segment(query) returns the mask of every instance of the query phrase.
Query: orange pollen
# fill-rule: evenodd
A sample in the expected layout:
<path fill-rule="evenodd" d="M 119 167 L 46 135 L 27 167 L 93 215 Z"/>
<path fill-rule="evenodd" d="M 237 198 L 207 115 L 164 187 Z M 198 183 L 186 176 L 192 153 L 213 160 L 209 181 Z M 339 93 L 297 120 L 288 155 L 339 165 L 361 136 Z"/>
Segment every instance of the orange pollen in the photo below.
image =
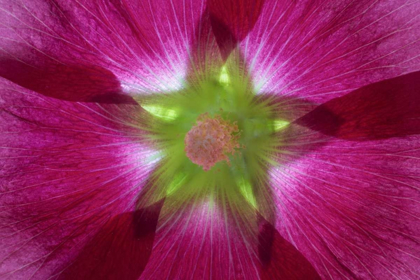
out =
<path fill-rule="evenodd" d="M 188 158 L 194 163 L 203 167 L 203 170 L 208 171 L 218 162 L 223 161 L 229 162 L 228 154 L 234 154 L 236 148 L 240 148 L 238 141 L 239 136 L 237 122 L 231 123 L 223 119 L 217 115 L 213 118 L 210 117 L 208 113 L 198 116 L 196 125 L 186 134 L 185 140 L 185 151 Z"/>

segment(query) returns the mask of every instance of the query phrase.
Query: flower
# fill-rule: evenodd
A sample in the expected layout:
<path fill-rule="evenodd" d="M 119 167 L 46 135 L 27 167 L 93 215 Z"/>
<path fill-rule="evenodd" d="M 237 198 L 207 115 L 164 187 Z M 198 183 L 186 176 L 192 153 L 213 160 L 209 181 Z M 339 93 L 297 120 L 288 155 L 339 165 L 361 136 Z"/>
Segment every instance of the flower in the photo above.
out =
<path fill-rule="evenodd" d="M 0 0 L 0 109 L 0 235 L 0 278 L 10 279 L 417 279 L 420 274 L 419 206 L 420 112 L 420 47 L 420 3 L 412 0 L 320 1 L 269 0 L 145 1 L 136 0 L 84 1 L 50 0 L 12 1 Z M 218 153 L 215 161 L 197 147 L 197 134 L 220 144 L 209 149 Z M 213 132 L 203 129 L 199 125 L 210 125 Z M 188 158 L 185 150 L 194 151 Z"/>

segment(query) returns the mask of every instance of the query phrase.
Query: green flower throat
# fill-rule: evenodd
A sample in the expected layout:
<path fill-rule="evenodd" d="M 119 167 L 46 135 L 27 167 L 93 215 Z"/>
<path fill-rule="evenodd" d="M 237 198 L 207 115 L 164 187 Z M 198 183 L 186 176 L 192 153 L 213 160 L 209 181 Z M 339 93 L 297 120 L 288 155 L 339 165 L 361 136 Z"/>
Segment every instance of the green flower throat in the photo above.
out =
<path fill-rule="evenodd" d="M 274 164 L 270 159 L 280 144 L 275 133 L 287 126 L 288 122 L 275 118 L 275 108 L 270 99 L 259 98 L 253 93 L 250 80 L 234 73 L 238 71 L 229 71 L 228 67 L 224 66 L 220 70 L 218 76 L 188 86 L 177 92 L 151 97 L 144 97 L 138 100 L 147 115 L 147 122 L 148 140 L 160 151 L 161 161 L 154 173 L 154 188 L 158 190 L 152 201 L 168 196 L 173 196 L 181 202 L 192 196 L 208 197 L 217 192 L 222 192 L 229 197 L 245 198 L 251 206 L 257 208 L 254 186 L 265 183 L 268 167 Z M 211 147 L 211 152 L 206 151 L 198 142 L 205 138 L 216 144 Z M 217 134 L 220 142 L 214 141 Z"/>

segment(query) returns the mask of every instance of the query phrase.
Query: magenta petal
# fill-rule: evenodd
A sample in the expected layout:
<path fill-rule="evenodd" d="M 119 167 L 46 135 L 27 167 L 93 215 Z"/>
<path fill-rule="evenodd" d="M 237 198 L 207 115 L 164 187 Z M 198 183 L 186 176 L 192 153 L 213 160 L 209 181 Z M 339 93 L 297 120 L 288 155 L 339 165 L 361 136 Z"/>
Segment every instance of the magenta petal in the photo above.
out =
<path fill-rule="evenodd" d="M 296 121 L 297 123 L 331 136 L 351 140 L 372 140 L 393 137 L 402 137 L 415 134 L 420 134 L 420 72 L 416 72 L 407 75 L 369 85 L 341 97 L 330 100 Z"/>
<path fill-rule="evenodd" d="M 259 233 L 258 240 L 259 242 L 258 251 L 261 263 L 260 272 L 260 276 L 262 280 L 279 279 L 297 280 L 300 279 L 310 280 L 321 279 L 319 275 L 305 257 L 292 245 L 281 236 L 274 226 L 269 223 L 264 218 L 260 217 Z"/>
<path fill-rule="evenodd" d="M 15 1 L 0 0 L 0 21 L 3 25 L 0 31 L 0 74 L 25 86 L 28 82 L 28 78 L 18 76 L 22 74 L 27 76 L 35 72 L 49 75 L 49 82 L 56 77 L 54 71 L 59 70 L 69 74 L 67 80 L 65 74 L 57 78 L 65 84 L 76 83 L 75 76 L 83 79 L 78 84 L 84 82 L 89 86 L 93 85 L 91 93 L 86 89 L 80 93 L 73 93 L 72 98 L 96 95 L 98 89 L 106 91 L 119 88 L 115 81 L 121 83 L 123 91 L 130 95 L 142 93 L 174 90 L 180 87 L 182 79 L 187 71 L 191 41 L 198 30 L 196 26 L 206 6 L 198 1 L 131 1 L 69 1 L 65 0 L 49 1 L 45 0 Z M 45 89 L 41 81 L 29 81 L 32 90 L 35 84 Z M 104 81 L 104 88 L 97 87 L 96 81 Z M 69 100 L 68 93 L 64 92 L 64 98 Z M 53 96 L 60 97 L 59 92 L 55 91 Z M 57 83 L 53 89 L 61 89 Z"/>
<path fill-rule="evenodd" d="M 420 70 L 420 51 L 418 45 L 420 37 L 420 5 L 415 1 L 376 0 L 360 1 L 347 0 L 341 1 L 286 1 L 266 0 L 258 20 L 246 39 L 241 44 L 245 58 L 249 63 L 258 92 L 268 92 L 302 97 L 319 104 L 371 83 Z"/>
<path fill-rule="evenodd" d="M 282 153 L 277 160 L 281 163 L 270 171 L 270 179 L 277 211 L 276 228 L 283 237 L 299 250 L 314 267 L 321 277 L 327 279 L 417 279 L 420 274 L 420 218 L 420 185 L 419 176 L 420 138 L 419 134 L 373 140 L 355 141 L 332 137 L 306 128 L 308 135 L 317 135 L 319 141 L 324 143 L 300 157 L 287 147 L 284 152 L 291 160 L 285 162 Z M 306 142 L 298 142 L 294 145 L 300 144 L 304 150 Z"/>
<path fill-rule="evenodd" d="M 167 198 L 163 207 L 155 239 L 154 247 L 148 264 L 140 279 L 201 279 L 205 280 L 218 279 L 259 279 L 258 270 L 258 226 L 256 222 L 255 210 L 251 209 L 245 202 L 240 205 L 232 205 L 227 200 L 225 205 L 215 205 L 211 202 L 202 200 L 190 201 L 181 209 L 172 209 L 173 201 Z"/>
<path fill-rule="evenodd" d="M 90 279 L 94 280 L 109 279 L 137 280 L 143 271 L 147 263 L 152 250 L 156 227 L 160 212 L 163 204 L 163 200 L 154 205 L 132 212 L 122 214 L 113 218 L 104 225 L 76 258 L 75 262 L 62 273 L 59 278 L 62 279 Z"/>
<path fill-rule="evenodd" d="M 84 247 L 86 242 L 102 227 L 115 217 L 124 213 L 134 211 L 138 193 L 144 186 L 149 175 L 153 171 L 155 159 L 147 159 L 153 156 L 153 150 L 143 144 L 142 131 L 135 126 L 141 122 L 141 107 L 129 104 L 101 104 L 68 102 L 44 96 L 24 89 L 2 79 L 1 83 L 0 112 L 0 161 L 2 167 L 0 171 L 0 248 L 0 278 L 23 279 L 47 279 L 67 267 Z"/>
<path fill-rule="evenodd" d="M 244 201 L 229 200 L 221 194 L 217 202 L 200 199 L 188 202 L 182 209 L 173 209 L 174 202 L 167 198 L 161 213 L 158 229 L 152 254 L 141 279 L 244 279 L 319 279 L 318 274 L 307 260 L 289 243 L 282 238 L 273 226 Z"/>

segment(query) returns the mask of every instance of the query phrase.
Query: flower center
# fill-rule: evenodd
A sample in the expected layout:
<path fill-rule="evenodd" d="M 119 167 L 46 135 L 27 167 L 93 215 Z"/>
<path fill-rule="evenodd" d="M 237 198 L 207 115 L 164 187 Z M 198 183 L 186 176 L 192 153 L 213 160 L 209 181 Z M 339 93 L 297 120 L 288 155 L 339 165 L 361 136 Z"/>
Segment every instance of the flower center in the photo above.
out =
<path fill-rule="evenodd" d="M 197 122 L 186 135 L 184 142 L 185 142 L 185 151 L 188 158 L 194 163 L 203 167 L 203 170 L 208 171 L 218 162 L 223 161 L 229 162 L 228 154 L 234 154 L 236 148 L 240 148 L 238 141 L 239 133 L 238 135 L 239 130 L 236 123 L 231 123 L 218 115 L 213 118 L 207 113 L 201 115 L 197 118 Z"/>

